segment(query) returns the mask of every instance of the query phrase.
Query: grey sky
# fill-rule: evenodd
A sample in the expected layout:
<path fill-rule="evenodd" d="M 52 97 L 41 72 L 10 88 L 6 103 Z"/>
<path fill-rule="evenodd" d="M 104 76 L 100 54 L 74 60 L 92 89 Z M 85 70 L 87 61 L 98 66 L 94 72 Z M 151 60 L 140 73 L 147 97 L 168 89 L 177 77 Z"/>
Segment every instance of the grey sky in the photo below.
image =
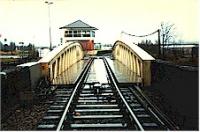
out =
<path fill-rule="evenodd" d="M 55 3 L 51 6 L 51 20 L 52 32 L 53 46 L 58 44 L 63 33 L 59 28 L 60 27 L 75 21 L 79 19 L 99 29 L 96 33 L 96 37 L 95 42 L 110 43 L 114 43 L 119 36 L 121 31 L 123 30 L 129 33 L 141 35 L 150 33 L 158 29 L 162 21 L 174 23 L 176 28 L 177 39 L 180 39 L 188 41 L 197 41 L 199 36 L 198 31 L 198 0 L 50 0 Z M 47 5 L 43 2 L 46 0 L 0 0 L 0 32 L 1 36 L 0 40 L 6 38 L 17 42 L 21 41 L 28 42 L 32 42 L 36 44 L 36 46 L 49 46 L 48 25 L 48 10 Z"/>

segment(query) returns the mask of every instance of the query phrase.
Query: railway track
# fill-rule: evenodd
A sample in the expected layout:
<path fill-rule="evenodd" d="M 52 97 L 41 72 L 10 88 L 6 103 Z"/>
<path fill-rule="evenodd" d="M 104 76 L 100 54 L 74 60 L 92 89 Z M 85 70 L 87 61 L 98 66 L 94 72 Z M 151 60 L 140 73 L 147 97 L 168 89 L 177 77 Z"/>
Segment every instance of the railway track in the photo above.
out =
<path fill-rule="evenodd" d="M 170 127 L 169 122 L 165 121 L 164 117 L 160 118 L 158 112 L 154 112 L 155 109 L 149 103 L 139 91 L 138 93 L 138 89 L 134 87 L 119 87 L 115 77 L 105 58 L 97 59 L 92 58 L 89 62 L 79 77 L 79 81 L 74 88 L 69 88 L 61 87 L 56 90 L 57 95 L 56 99 L 47 112 L 42 121 L 38 126 L 38 130 L 165 130 L 174 129 L 172 124 Z M 100 72 L 98 68 L 93 68 L 95 67 L 101 67 Z"/>

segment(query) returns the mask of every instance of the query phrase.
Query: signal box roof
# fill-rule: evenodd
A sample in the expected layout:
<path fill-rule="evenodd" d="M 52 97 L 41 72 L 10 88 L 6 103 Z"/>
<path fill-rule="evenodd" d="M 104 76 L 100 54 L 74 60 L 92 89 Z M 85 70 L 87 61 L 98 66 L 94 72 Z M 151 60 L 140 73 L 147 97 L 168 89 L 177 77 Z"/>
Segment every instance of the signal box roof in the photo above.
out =
<path fill-rule="evenodd" d="M 59 28 L 62 29 L 85 29 L 94 30 L 98 30 L 98 29 L 87 24 L 80 20 L 78 20 L 74 22 L 62 27 Z"/>

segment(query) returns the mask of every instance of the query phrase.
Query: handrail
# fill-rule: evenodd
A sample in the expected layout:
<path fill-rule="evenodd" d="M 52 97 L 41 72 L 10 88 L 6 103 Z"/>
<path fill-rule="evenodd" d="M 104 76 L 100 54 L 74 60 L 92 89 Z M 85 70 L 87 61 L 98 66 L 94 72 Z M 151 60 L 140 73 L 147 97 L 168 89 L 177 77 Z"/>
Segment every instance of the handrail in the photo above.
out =
<path fill-rule="evenodd" d="M 108 71 L 110 78 L 111 78 L 114 85 L 120 96 L 122 100 L 126 106 L 128 110 L 131 114 L 131 115 L 135 121 L 137 125 L 140 129 L 140 130 L 144 131 L 144 129 L 139 121 L 136 116 L 131 109 L 127 102 L 124 98 L 115 81 L 111 73 L 111 71 L 108 65 L 108 63 L 104 57 L 103 59 L 105 63 L 106 67 L 106 68 Z"/>
<path fill-rule="evenodd" d="M 77 90 L 81 83 L 83 79 L 83 78 L 87 72 L 93 60 L 92 58 L 91 61 L 89 61 L 87 66 L 84 70 L 84 71 L 77 84 L 71 96 L 67 105 L 61 118 L 58 124 L 56 131 L 60 131 L 61 128 L 64 121 L 69 108 L 74 97 Z"/>

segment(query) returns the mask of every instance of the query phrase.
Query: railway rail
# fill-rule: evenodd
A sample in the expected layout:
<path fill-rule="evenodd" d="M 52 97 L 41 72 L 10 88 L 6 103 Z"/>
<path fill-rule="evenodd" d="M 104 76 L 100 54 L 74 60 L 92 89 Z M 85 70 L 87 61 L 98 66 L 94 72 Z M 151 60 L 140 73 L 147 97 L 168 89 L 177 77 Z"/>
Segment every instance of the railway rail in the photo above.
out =
<path fill-rule="evenodd" d="M 59 87 L 56 91 L 56 98 L 53 102 L 46 114 L 41 121 L 38 126 L 38 130 L 100 130 L 174 130 L 177 128 L 170 122 L 156 109 L 150 103 L 139 90 L 136 86 L 123 87 L 119 86 L 119 85 L 107 61 L 104 57 L 100 58 L 92 58 L 85 67 L 79 78 L 79 80 L 74 88 Z M 102 69 L 94 69 L 93 66 L 98 65 Z M 104 71 L 106 73 L 99 74 Z"/>

